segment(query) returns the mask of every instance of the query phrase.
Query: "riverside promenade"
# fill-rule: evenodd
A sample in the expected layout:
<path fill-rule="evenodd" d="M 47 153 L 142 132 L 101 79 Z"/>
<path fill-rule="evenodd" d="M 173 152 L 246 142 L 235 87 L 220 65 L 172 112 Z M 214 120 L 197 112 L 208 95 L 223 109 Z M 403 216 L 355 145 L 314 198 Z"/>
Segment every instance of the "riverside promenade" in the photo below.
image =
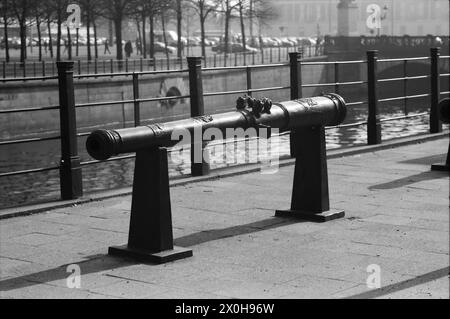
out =
<path fill-rule="evenodd" d="M 431 164 L 444 161 L 449 141 L 446 135 L 394 147 L 388 143 L 381 149 L 365 147 L 348 151 L 334 150 L 329 152 L 329 174 L 331 207 L 346 210 L 346 218 L 322 224 L 273 217 L 276 209 L 289 209 L 293 175 L 292 161 L 285 161 L 277 174 L 265 175 L 253 170 L 215 179 L 178 182 L 171 189 L 175 245 L 192 248 L 195 257 L 163 265 L 149 265 L 107 256 L 108 246 L 121 245 L 127 243 L 131 195 L 111 193 L 111 198 L 56 209 L 36 208 L 34 212 L 43 211 L 37 214 L 0 220 L 0 298 L 198 298 L 202 299 L 231 298 L 449 298 L 449 175 L 445 172 L 431 172 Z M 67 283 L 69 264 L 79 265 L 81 272 L 80 289 L 68 289 Z M 380 288 L 367 288 L 368 269 L 379 267 Z M 20 214 L 18 209 L 0 212 L 0 216 Z"/>

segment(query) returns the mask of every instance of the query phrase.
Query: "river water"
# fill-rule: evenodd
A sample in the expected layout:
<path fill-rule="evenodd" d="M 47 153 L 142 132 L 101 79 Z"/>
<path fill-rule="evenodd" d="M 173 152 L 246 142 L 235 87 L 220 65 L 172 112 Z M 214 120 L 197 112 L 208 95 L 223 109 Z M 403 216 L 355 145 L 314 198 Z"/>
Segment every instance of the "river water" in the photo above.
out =
<path fill-rule="evenodd" d="M 60 195 L 58 170 L 45 172 L 6 177 L 0 177 L 0 209 L 15 206 L 47 201 L 58 200 Z M 60 149 L 59 140 L 4 146 L 0 146 L 0 173 L 53 166 L 58 166 L 60 159 Z M 126 160 L 104 163 L 83 167 L 83 183 L 85 194 L 106 190 L 122 188 L 132 185 L 134 162 L 133 158 Z M 414 118 L 384 123 L 382 126 L 383 140 L 428 133 L 429 128 L 428 115 Z M 222 168 L 237 165 L 223 160 L 223 159 L 238 158 L 239 164 L 249 163 L 254 157 L 256 150 L 256 143 L 248 143 L 248 152 L 242 152 L 243 142 L 228 144 L 237 146 L 227 146 L 225 150 L 216 145 L 212 150 L 212 169 Z M 367 143 L 367 134 L 366 125 L 358 127 L 327 130 L 327 149 L 343 148 Z M 180 156 L 180 152 L 175 150 L 169 157 L 170 174 L 172 178 L 190 174 L 189 156 Z M 289 135 L 279 137 L 279 143 L 272 145 L 271 154 L 275 157 L 279 156 L 284 157 L 289 155 Z M 358 106 L 350 110 L 346 123 L 366 121 L 367 115 L 367 106 Z M 403 102 L 389 105 L 382 110 L 382 118 L 400 116 L 404 115 Z M 85 150 L 85 138 L 79 138 L 79 151 L 83 162 L 92 160 Z M 428 110 L 422 106 L 427 103 L 423 102 L 409 105 L 409 114 L 420 113 Z"/>

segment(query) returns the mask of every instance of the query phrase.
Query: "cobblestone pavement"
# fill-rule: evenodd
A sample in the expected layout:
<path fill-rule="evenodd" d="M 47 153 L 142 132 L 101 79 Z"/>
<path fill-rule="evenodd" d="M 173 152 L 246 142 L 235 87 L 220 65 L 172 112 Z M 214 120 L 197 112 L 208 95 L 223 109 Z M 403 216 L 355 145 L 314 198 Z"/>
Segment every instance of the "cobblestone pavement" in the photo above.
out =
<path fill-rule="evenodd" d="M 175 244 L 193 249 L 195 257 L 164 265 L 150 265 L 109 257 L 106 252 L 109 246 L 125 244 L 128 236 L 130 197 L 121 197 L 48 212 L 32 216 L 0 220 L 0 298 L 287 298 L 449 298 L 449 173 L 430 172 L 430 164 L 444 160 L 448 139 L 434 141 L 354 156 L 328 160 L 332 208 L 346 209 L 346 218 L 323 224 L 274 218 L 274 210 L 289 208 L 292 184 L 293 166 L 287 166 L 272 176 L 254 173 L 171 188 Z M 67 284 L 76 283 L 67 271 L 69 264 L 79 265 L 81 272 L 81 289 L 69 289 Z M 369 266 L 380 269 L 381 289 L 368 289 Z"/>

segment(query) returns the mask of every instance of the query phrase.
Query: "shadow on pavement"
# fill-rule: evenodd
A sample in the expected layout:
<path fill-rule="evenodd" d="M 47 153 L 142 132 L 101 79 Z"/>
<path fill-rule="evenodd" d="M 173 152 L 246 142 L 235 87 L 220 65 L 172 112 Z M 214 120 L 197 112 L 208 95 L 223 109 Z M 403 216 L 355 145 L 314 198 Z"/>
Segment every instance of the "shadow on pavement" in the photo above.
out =
<path fill-rule="evenodd" d="M 445 161 L 447 154 L 443 154 L 434 155 L 425 157 L 417 158 L 409 160 L 399 162 L 399 163 L 408 164 L 429 165 L 431 165 L 435 163 L 441 162 L 445 162 Z"/>
<path fill-rule="evenodd" d="M 343 299 L 370 299 L 382 297 L 396 292 L 401 291 L 417 286 L 439 279 L 444 277 L 448 277 L 450 268 L 446 267 L 441 269 L 422 275 L 416 277 L 408 280 L 393 284 L 374 290 L 351 296 Z"/>
<path fill-rule="evenodd" d="M 424 181 L 443 178 L 444 177 L 448 177 L 448 173 L 442 172 L 428 171 L 413 175 L 381 184 L 371 186 L 367 189 L 372 190 L 387 190 L 392 189 L 399 188 L 417 183 Z"/>
<path fill-rule="evenodd" d="M 284 219 L 270 218 L 264 220 L 244 225 L 229 227 L 230 228 L 203 231 L 182 237 L 175 240 L 175 246 L 188 247 L 201 244 L 207 242 L 213 241 L 226 238 L 258 232 L 292 224 L 302 222 L 301 220 L 291 219 Z"/>
<path fill-rule="evenodd" d="M 295 219 L 285 219 L 269 218 L 258 222 L 221 229 L 198 232 L 175 240 L 175 245 L 185 247 L 192 246 L 207 242 L 266 230 L 301 222 L 303 222 Z M 67 271 L 67 265 L 63 265 L 55 268 L 23 276 L 7 279 L 0 281 L 0 291 L 6 291 L 24 288 L 31 286 L 63 280 L 65 280 L 58 286 L 65 287 L 65 281 L 70 275 Z M 131 260 L 117 258 L 106 255 L 95 255 L 86 257 L 87 260 L 76 263 L 82 270 L 83 275 L 91 274 L 134 265 L 139 263 Z"/>

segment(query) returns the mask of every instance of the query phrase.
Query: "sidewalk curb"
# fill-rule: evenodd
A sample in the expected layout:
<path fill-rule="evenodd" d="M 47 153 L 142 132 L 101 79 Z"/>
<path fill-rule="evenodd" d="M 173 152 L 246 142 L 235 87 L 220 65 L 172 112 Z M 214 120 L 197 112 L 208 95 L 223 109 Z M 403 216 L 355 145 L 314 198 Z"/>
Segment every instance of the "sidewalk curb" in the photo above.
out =
<path fill-rule="evenodd" d="M 0 210 L 0 220 L 23 217 L 46 212 L 62 208 L 73 207 L 87 203 L 100 201 L 118 197 L 124 197 L 132 194 L 132 187 L 117 190 L 100 192 L 80 199 L 68 201 L 58 201 L 40 204 L 31 205 Z M 328 159 L 332 159 L 352 156 L 415 144 L 438 140 L 450 136 L 448 131 L 440 133 L 420 136 L 416 136 L 396 139 L 388 141 L 383 144 L 370 146 L 364 145 L 341 149 L 328 150 Z M 199 177 L 176 177 L 171 180 L 171 187 L 178 187 L 201 182 L 214 180 L 258 172 L 261 170 L 261 166 L 256 164 L 228 168 L 215 170 L 211 175 Z M 295 160 L 287 157 L 280 159 L 280 167 L 290 166 L 295 164 Z"/>

